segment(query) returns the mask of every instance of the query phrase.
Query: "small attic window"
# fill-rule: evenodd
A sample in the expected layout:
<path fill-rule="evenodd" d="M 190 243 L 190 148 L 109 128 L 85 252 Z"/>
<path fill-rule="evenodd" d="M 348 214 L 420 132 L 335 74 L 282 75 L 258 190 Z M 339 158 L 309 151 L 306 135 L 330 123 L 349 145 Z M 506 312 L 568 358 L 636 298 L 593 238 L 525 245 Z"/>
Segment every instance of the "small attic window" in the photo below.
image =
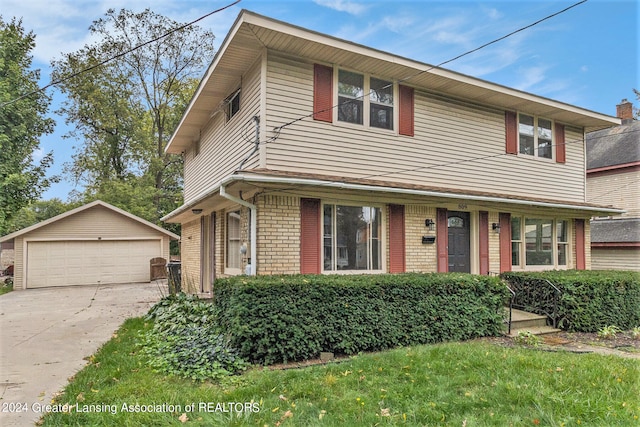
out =
<path fill-rule="evenodd" d="M 240 99 L 241 89 L 239 88 L 228 97 L 227 97 L 225 101 L 226 105 L 226 116 L 228 122 L 240 109 Z"/>

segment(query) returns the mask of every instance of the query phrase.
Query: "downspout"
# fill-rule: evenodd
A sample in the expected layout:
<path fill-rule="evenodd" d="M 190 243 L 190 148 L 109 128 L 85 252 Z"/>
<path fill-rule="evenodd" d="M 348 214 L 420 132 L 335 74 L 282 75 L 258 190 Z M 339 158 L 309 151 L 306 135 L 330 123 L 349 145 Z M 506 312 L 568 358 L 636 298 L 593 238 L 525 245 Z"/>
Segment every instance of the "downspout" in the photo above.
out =
<path fill-rule="evenodd" d="M 254 205 L 238 197 L 232 195 L 226 192 L 226 183 L 221 183 L 219 192 L 220 196 L 250 209 L 251 215 L 250 213 L 251 221 L 250 225 L 251 243 L 251 254 L 250 275 L 254 276 L 256 275 L 257 253 L 257 207 Z M 259 147 L 259 126 L 260 120 L 258 116 L 254 116 L 253 119 L 256 126 L 256 133 L 255 146 L 252 152 L 246 157 L 242 161 L 238 167 L 236 172 L 241 170 L 245 162 L 256 153 Z"/>
<path fill-rule="evenodd" d="M 251 215 L 251 221 L 250 225 L 251 235 L 251 254 L 250 275 L 256 275 L 257 255 L 257 237 L 256 233 L 257 229 L 257 207 L 253 204 L 241 199 L 226 192 L 226 184 L 220 186 L 219 195 L 227 199 L 250 209 Z"/>

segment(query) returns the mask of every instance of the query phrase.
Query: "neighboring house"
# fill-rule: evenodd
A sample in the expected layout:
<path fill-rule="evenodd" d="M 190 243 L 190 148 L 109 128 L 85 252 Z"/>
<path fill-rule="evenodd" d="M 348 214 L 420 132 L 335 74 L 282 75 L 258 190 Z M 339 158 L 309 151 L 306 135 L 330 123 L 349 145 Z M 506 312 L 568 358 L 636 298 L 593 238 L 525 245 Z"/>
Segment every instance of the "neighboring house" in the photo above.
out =
<path fill-rule="evenodd" d="M 446 272 L 456 271 L 486 274 L 512 270 L 591 268 L 589 217 L 618 214 L 622 211 L 585 202 L 585 132 L 611 127 L 621 122 L 616 118 L 418 62 L 261 16 L 243 10 L 219 49 L 169 143 L 166 151 L 184 156 L 184 204 L 162 220 L 182 224 L 182 285 L 204 293 L 210 291 L 214 277 L 243 274 Z"/>
<path fill-rule="evenodd" d="M 640 271 L 640 122 L 634 119 L 632 103 L 625 99 L 617 107 L 617 115 L 623 121 L 620 126 L 593 132 L 587 134 L 587 200 L 595 203 L 612 204 L 626 210 L 622 216 L 596 218 L 591 222 L 592 234 L 591 239 L 592 269 L 615 269 Z"/>
<path fill-rule="evenodd" d="M 169 258 L 169 240 L 178 240 L 178 236 L 158 226 L 113 206 L 101 201 L 95 201 L 0 238 L 0 243 L 14 242 L 15 253 L 14 290 L 30 288 L 95 284 L 112 284 L 150 281 L 150 259 L 157 257 Z"/>

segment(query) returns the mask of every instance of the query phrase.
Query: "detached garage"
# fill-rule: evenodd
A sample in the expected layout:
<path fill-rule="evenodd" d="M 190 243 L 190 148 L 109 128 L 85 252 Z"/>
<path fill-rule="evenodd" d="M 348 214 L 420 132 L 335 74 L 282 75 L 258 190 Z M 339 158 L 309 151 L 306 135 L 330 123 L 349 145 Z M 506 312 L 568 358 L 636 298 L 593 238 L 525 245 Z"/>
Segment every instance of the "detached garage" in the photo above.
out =
<path fill-rule="evenodd" d="M 179 236 L 127 212 L 101 201 L 96 201 L 0 238 L 0 242 L 14 241 L 15 252 L 14 289 L 100 284 L 115 284 L 141 282 L 149 282 L 150 260 L 158 256 L 169 260 L 169 240 L 178 240 Z"/>

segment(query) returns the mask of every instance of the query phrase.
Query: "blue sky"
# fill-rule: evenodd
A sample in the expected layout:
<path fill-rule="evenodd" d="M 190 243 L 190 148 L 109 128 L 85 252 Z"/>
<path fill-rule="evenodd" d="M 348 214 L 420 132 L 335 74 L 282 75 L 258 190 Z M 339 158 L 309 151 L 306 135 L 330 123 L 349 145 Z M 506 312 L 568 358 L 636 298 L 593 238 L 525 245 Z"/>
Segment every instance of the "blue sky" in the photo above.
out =
<path fill-rule="evenodd" d="M 615 115 L 615 106 L 625 97 L 639 106 L 632 89 L 640 89 L 638 44 L 639 8 L 637 0 L 590 0 L 561 15 L 445 66 L 455 71 L 606 114 Z M 452 1 L 278 0 L 243 0 L 237 5 L 202 21 L 198 25 L 214 31 L 218 48 L 242 8 L 300 26 L 430 64 L 438 64 L 563 9 L 579 1 L 472 1 L 462 0 Z M 35 33 L 34 68 L 42 69 L 42 85 L 50 82 L 50 61 L 59 58 L 61 53 L 72 52 L 91 42 L 87 27 L 111 8 L 126 8 L 138 11 L 149 8 L 179 22 L 189 22 L 234 0 L 2 0 L 1 13 L 5 22 L 14 16 L 22 18 L 25 29 Z M 51 115 L 57 123 L 55 133 L 43 137 L 38 155 L 53 150 L 55 161 L 50 174 L 61 173 L 64 163 L 70 161 L 75 141 L 61 138 L 68 130 L 63 119 L 53 113 L 63 98 L 54 88 L 47 92 L 54 96 Z M 75 188 L 73 182 L 63 180 L 45 193 L 43 199 L 56 197 L 66 200 L 69 192 Z"/>

